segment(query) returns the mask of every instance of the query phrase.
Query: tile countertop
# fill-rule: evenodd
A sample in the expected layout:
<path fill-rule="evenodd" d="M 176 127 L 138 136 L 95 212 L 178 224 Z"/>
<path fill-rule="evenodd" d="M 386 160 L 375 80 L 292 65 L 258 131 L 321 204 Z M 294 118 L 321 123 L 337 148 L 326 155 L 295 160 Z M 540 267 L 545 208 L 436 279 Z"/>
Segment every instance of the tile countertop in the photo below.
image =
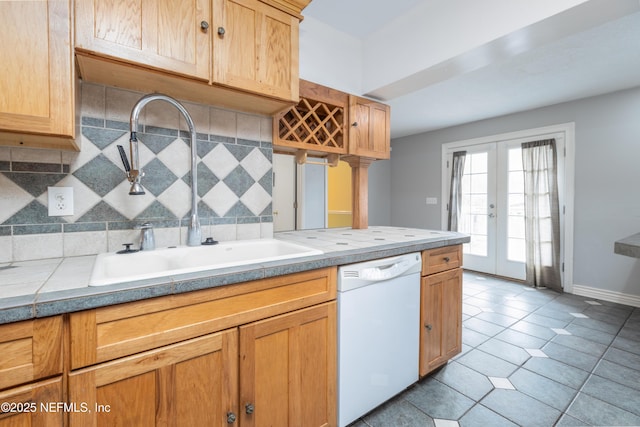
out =
<path fill-rule="evenodd" d="M 331 266 L 342 265 L 468 242 L 470 238 L 462 233 L 397 227 L 370 227 L 361 231 L 348 228 L 306 230 L 275 233 L 276 239 L 293 242 L 324 251 L 321 255 L 220 269 L 95 287 L 88 286 L 96 255 L 49 259 L 0 264 L 0 324 L 39 317 L 43 317 L 166 295 L 175 294 Z"/>
<path fill-rule="evenodd" d="M 633 235 L 617 241 L 614 244 L 614 253 L 623 255 L 631 257 L 640 258 L 640 233 L 638 233 Z"/>

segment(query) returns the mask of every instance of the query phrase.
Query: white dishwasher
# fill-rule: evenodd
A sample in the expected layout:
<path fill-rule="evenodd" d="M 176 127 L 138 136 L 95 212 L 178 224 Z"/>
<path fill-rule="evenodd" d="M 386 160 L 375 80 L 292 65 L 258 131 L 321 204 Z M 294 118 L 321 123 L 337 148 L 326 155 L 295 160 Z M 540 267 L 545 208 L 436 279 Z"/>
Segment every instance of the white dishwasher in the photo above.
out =
<path fill-rule="evenodd" d="M 420 282 L 421 260 L 420 252 L 344 266 L 339 268 L 337 303 L 338 309 L 338 427 L 344 427 L 403 390 L 418 380 L 420 313 Z"/>

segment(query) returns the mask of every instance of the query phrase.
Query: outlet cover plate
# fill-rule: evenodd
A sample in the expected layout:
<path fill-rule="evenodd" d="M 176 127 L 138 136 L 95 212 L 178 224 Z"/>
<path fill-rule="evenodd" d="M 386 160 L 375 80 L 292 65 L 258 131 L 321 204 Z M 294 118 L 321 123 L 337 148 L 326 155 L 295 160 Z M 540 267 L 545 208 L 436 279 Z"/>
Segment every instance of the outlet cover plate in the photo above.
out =
<path fill-rule="evenodd" d="M 48 216 L 66 216 L 73 215 L 74 213 L 73 187 L 48 187 Z"/>

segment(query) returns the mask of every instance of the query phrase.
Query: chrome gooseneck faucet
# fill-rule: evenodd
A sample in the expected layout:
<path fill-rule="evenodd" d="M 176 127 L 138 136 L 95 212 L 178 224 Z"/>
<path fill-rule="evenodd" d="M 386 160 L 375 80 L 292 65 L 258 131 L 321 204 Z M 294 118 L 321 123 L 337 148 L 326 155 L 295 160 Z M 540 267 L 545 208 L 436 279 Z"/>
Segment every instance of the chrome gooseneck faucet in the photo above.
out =
<path fill-rule="evenodd" d="M 160 94 L 150 94 L 142 97 L 134 106 L 131 113 L 130 122 L 130 150 L 132 165 L 132 169 L 127 170 L 127 176 L 132 185 L 129 194 L 132 195 L 143 195 L 145 193 L 140 180 L 145 175 L 140 168 L 140 164 L 138 146 L 138 140 L 136 134 L 138 127 L 138 118 L 141 111 L 148 103 L 157 100 L 165 101 L 177 108 L 184 117 L 187 123 L 191 138 L 190 142 L 191 152 L 191 214 L 188 229 L 187 246 L 197 246 L 201 244 L 201 231 L 197 207 L 197 158 L 196 135 L 195 127 L 192 119 L 187 110 L 176 100 L 166 95 Z M 125 169 L 129 169 L 127 164 L 125 162 Z"/>

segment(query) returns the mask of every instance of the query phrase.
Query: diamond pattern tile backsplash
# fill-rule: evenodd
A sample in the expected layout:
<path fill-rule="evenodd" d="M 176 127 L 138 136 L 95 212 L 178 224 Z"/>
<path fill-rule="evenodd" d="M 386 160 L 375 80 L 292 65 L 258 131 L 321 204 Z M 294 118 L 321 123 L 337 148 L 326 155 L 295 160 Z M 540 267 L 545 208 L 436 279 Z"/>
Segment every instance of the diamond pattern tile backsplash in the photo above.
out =
<path fill-rule="evenodd" d="M 124 242 L 138 244 L 139 232 L 134 228 L 144 222 L 151 222 L 154 226 L 158 247 L 184 244 L 191 203 L 189 134 L 181 129 L 181 118 L 171 113 L 172 106 L 161 101 L 143 117 L 138 133 L 141 169 L 145 172 L 142 182 L 147 194 L 140 196 L 128 196 L 129 186 L 117 148 L 120 144 L 129 152 L 128 114 L 133 105 L 143 94 L 98 85 L 82 84 L 81 149 L 80 153 L 0 147 L 0 263 L 53 257 L 87 255 L 119 249 Z M 194 119 L 197 129 L 197 163 L 198 208 L 204 237 L 211 236 L 218 240 L 271 237 L 273 233 L 272 206 L 272 171 L 271 118 L 251 115 L 195 104 L 183 103 Z M 74 187 L 74 216 L 48 217 L 47 188 L 53 186 Z"/>

